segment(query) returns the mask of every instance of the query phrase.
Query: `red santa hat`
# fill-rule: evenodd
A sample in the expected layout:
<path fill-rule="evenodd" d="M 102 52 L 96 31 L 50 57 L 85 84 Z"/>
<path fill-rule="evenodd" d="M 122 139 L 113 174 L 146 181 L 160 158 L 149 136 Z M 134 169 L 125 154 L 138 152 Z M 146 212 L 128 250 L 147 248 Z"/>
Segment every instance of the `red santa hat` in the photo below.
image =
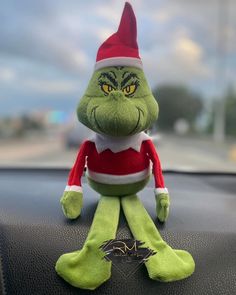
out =
<path fill-rule="evenodd" d="M 137 41 L 137 33 L 136 18 L 131 5 L 127 1 L 124 8 L 119 26 L 118 31 L 112 35 L 102 44 L 98 50 L 96 59 L 95 70 L 106 67 L 113 66 L 130 66 L 139 68 L 143 68 L 141 59 L 139 55 L 139 51 Z"/>

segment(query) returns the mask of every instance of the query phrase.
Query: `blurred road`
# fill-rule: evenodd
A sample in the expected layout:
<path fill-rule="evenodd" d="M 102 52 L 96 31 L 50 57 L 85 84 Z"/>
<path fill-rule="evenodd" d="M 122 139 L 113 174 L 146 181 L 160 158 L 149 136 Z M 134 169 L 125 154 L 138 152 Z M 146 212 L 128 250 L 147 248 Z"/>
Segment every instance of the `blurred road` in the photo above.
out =
<path fill-rule="evenodd" d="M 232 155 L 236 155 L 236 147 L 232 144 L 217 144 L 208 139 L 187 138 L 175 136 L 167 135 L 163 136 L 155 143 L 164 169 L 173 169 L 191 171 L 199 170 L 208 171 L 221 171 L 236 172 L 236 160 Z M 27 140 L 14 140 L 1 142 L 0 147 L 0 166 L 14 166 L 59 167 L 71 167 L 76 157 L 77 151 L 73 149 L 66 149 L 65 145 L 61 137 L 57 135 L 51 137 L 45 136 L 28 138 Z"/>

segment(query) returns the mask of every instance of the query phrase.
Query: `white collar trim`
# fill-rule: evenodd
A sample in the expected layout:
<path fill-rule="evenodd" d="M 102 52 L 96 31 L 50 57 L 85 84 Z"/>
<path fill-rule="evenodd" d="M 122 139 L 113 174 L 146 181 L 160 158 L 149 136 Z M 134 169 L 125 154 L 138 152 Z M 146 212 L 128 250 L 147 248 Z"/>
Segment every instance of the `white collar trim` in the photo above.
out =
<path fill-rule="evenodd" d="M 90 141 L 94 142 L 98 153 L 100 153 L 106 150 L 106 149 L 110 149 L 113 153 L 117 153 L 127 149 L 131 148 L 139 152 L 140 152 L 141 146 L 143 141 L 151 139 L 145 132 L 142 132 L 131 136 L 117 137 L 109 136 L 96 133 L 91 139 L 90 137 Z"/>

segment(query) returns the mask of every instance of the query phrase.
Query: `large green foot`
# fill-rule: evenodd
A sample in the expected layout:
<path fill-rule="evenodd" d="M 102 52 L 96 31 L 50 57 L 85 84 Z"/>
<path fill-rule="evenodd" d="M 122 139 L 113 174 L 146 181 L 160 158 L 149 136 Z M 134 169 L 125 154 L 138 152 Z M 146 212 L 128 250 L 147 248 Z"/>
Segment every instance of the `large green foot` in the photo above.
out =
<path fill-rule="evenodd" d="M 105 255 L 99 250 L 95 250 L 86 245 L 82 250 L 69 253 L 62 255 L 58 260 L 55 268 L 57 273 L 66 281 L 75 287 L 79 288 L 86 289 L 94 290 L 110 278 L 111 274 L 111 262 L 106 261 L 103 257 Z"/>
<path fill-rule="evenodd" d="M 177 250 L 173 249 L 165 243 L 161 242 L 159 247 L 157 247 L 156 251 L 157 253 L 153 256 L 151 256 L 145 264 L 147 268 L 149 275 L 151 279 L 160 281 L 165 282 L 170 282 L 180 280 L 189 277 L 193 273 L 195 268 L 195 264 L 193 259 L 191 255 L 187 251 L 181 250 Z"/>
<path fill-rule="evenodd" d="M 193 273 L 195 268 L 195 264 L 193 259 L 191 255 L 187 252 L 183 250 L 176 250 L 171 248 L 162 238 L 155 225 L 140 201 L 137 196 L 133 195 L 122 198 L 122 206 L 127 220 L 134 237 L 138 240 L 145 242 L 144 247 L 148 247 L 156 252 L 156 255 L 150 256 L 145 264 L 147 268 L 149 275 L 151 279 L 158 280 L 164 282 L 169 282 L 183 279 L 189 277 Z"/>
<path fill-rule="evenodd" d="M 120 201 L 118 197 L 101 196 L 88 236 L 81 250 L 62 255 L 58 260 L 55 267 L 58 274 L 65 280 L 72 285 L 79 288 L 94 290 L 111 277 L 111 262 L 106 261 L 104 258 L 105 253 L 99 247 L 106 241 L 115 238 L 119 217 L 120 207 Z"/>

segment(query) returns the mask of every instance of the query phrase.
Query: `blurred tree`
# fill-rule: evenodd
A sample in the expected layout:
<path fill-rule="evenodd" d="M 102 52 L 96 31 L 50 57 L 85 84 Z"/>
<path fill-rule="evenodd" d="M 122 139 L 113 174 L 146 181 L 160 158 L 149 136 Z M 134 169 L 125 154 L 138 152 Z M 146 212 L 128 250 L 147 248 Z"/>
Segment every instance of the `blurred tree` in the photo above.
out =
<path fill-rule="evenodd" d="M 174 123 L 179 119 L 185 119 L 190 125 L 190 127 L 193 127 L 196 119 L 200 114 L 203 108 L 203 103 L 200 95 L 193 92 L 184 86 L 167 85 L 163 85 L 154 90 L 153 93 L 159 105 L 160 110 L 159 117 L 157 123 L 160 128 L 164 130 L 173 130 Z"/>
<path fill-rule="evenodd" d="M 225 97 L 225 122 L 226 134 L 229 135 L 236 135 L 236 93 L 233 88 L 234 87 L 230 86 L 227 91 Z"/>
<path fill-rule="evenodd" d="M 232 86 L 229 86 L 223 98 L 225 102 L 225 129 L 226 135 L 232 136 L 236 136 L 236 93 Z M 214 117 L 216 110 L 215 110 L 218 106 L 217 102 L 213 100 L 213 111 L 210 113 L 209 118 L 209 122 L 207 128 L 207 132 L 212 133 L 213 131 L 213 127 Z"/>
<path fill-rule="evenodd" d="M 24 130 L 24 131 L 31 130 L 41 130 L 43 127 L 40 121 L 37 121 L 37 119 L 31 116 L 27 115 L 23 114 L 25 115 L 22 115 L 21 119 L 22 127 Z"/>

